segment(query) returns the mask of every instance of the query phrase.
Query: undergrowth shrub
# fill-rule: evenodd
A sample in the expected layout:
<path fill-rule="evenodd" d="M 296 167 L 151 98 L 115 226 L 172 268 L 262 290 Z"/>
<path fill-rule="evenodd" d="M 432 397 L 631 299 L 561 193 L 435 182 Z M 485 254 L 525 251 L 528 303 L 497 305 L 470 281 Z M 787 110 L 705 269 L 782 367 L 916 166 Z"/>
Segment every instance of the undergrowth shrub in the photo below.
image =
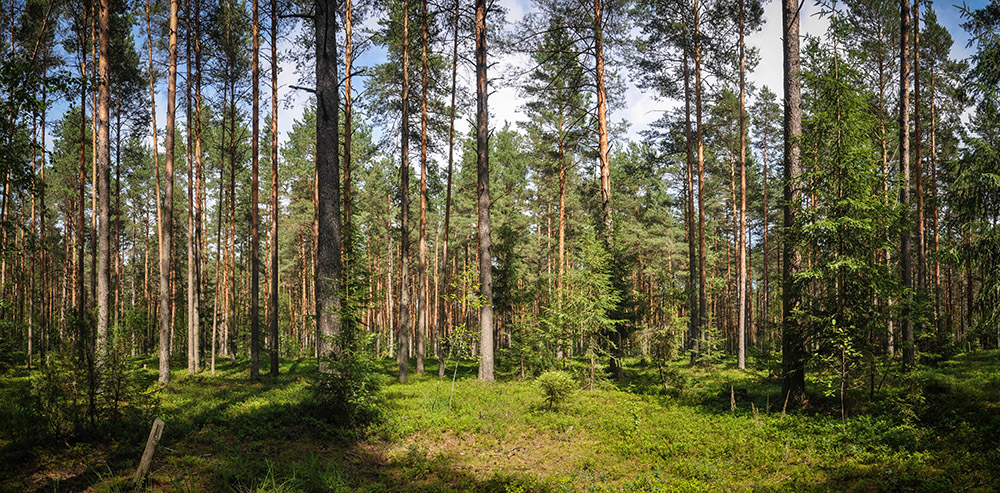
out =
<path fill-rule="evenodd" d="M 559 370 L 543 372 L 536 380 L 537 384 L 542 392 L 544 400 L 548 409 L 556 408 L 567 399 L 576 388 L 576 384 L 570 374 L 564 371 Z"/>
<path fill-rule="evenodd" d="M 344 350 L 339 357 L 325 358 L 326 372 L 320 372 L 312 388 L 315 408 L 319 418 L 337 426 L 360 428 L 382 420 L 384 399 L 381 392 L 383 378 L 377 361 L 368 348 L 371 335 L 358 335 L 362 339 L 354 342 L 355 349 Z"/>
<path fill-rule="evenodd" d="M 85 434 L 120 436 L 127 433 L 144 429 L 159 409 L 159 400 L 138 367 L 128 357 L 128 345 L 124 338 L 115 334 L 110 338 L 107 357 L 101 368 L 96 365 L 92 351 L 85 351 L 73 356 L 60 352 L 51 352 L 47 361 L 31 379 L 30 400 L 40 421 L 37 432 L 53 437 L 80 437 Z"/>

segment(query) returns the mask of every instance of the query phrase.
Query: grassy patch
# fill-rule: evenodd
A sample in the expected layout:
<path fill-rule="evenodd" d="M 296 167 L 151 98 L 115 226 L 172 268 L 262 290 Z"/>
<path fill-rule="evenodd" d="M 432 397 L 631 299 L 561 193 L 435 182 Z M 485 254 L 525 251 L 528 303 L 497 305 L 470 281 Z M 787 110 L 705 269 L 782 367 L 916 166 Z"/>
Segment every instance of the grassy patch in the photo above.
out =
<path fill-rule="evenodd" d="M 936 367 L 887 378 L 875 401 L 863 403 L 869 412 L 841 420 L 836 406 L 825 407 L 820 398 L 814 408 L 781 414 L 780 384 L 764 375 L 727 368 L 689 368 L 680 362 L 668 366 L 665 386 L 657 368 L 630 360 L 623 382 L 597 381 L 594 391 L 587 391 L 585 361 L 567 366 L 581 388 L 550 411 L 536 382 L 509 380 L 486 385 L 475 380 L 475 362 L 461 362 L 453 396 L 451 379 L 438 380 L 434 360 L 428 360 L 427 376 L 412 376 L 407 384 L 391 383 L 395 362 L 384 360 L 386 418 L 363 434 L 337 429 L 318 419 L 309 398 L 314 361 L 283 361 L 279 378 L 249 383 L 246 362 L 219 364 L 216 376 L 175 371 L 173 383 L 158 392 L 166 429 L 145 487 L 156 490 L 187 491 L 702 491 L 711 489 L 804 491 L 994 490 L 1000 487 L 1000 352 L 961 355 Z M 26 442 L 4 425 L 0 430 L 0 491 L 48 490 L 124 490 L 138 461 L 144 439 L 119 441 L 98 437 L 75 443 L 59 441 Z M 0 417 L 3 423 L 30 423 L 30 403 L 20 399 L 31 382 L 26 372 L 17 370 L 0 377 Z M 151 383 L 155 377 L 155 359 L 146 362 Z"/>

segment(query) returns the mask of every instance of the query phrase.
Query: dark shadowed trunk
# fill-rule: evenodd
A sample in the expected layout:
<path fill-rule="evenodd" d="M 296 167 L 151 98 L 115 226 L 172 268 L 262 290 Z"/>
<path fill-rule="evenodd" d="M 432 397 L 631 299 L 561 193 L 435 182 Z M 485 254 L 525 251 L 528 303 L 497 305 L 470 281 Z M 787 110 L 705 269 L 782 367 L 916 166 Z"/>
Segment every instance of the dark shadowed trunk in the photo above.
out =
<path fill-rule="evenodd" d="M 317 188 L 317 219 L 316 310 L 318 334 L 317 346 L 321 372 L 327 368 L 323 358 L 340 356 L 337 338 L 341 331 L 341 301 L 339 287 L 341 272 L 341 240 L 338 136 L 339 116 L 339 94 L 337 84 L 336 1 L 331 0 L 317 0 L 315 13 L 316 39 L 316 87 L 317 107 L 316 152 Z"/>
<path fill-rule="evenodd" d="M 800 157 L 802 128 L 801 115 L 801 93 L 799 35 L 799 4 L 797 0 L 783 0 L 783 46 L 785 99 L 784 104 L 784 227 L 786 232 L 783 236 L 784 240 L 782 277 L 783 281 L 782 300 L 782 393 L 785 399 L 794 405 L 800 405 L 806 402 L 804 375 L 805 345 L 803 328 L 792 315 L 800 303 L 798 282 L 794 278 L 800 268 L 801 258 L 793 231 L 796 224 L 801 193 L 799 181 L 801 173 Z"/>

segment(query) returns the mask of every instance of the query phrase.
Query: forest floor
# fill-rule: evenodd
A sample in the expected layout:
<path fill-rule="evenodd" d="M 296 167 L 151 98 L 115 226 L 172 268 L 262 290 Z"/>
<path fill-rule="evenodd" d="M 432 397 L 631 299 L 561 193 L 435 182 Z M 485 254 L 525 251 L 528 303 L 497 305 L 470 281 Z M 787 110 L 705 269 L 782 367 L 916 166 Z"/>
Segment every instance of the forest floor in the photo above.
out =
<path fill-rule="evenodd" d="M 691 368 L 677 360 L 663 370 L 630 359 L 623 383 L 599 379 L 593 391 L 581 389 L 555 410 L 545 409 L 537 384 L 504 374 L 493 385 L 477 382 L 474 362 L 462 362 L 450 407 L 451 379 L 438 380 L 436 360 L 428 360 L 428 376 L 412 376 L 407 384 L 391 383 L 394 361 L 385 360 L 385 418 L 363 433 L 344 432 L 315 419 L 307 404 L 314 361 L 283 361 L 279 378 L 249 384 L 247 362 L 221 363 L 215 376 L 174 371 L 172 384 L 158 392 L 165 430 L 145 487 L 156 491 L 703 491 L 707 490 L 802 491 L 1000 491 L 1000 351 L 970 353 L 907 375 L 892 372 L 878 384 L 877 400 L 868 402 L 869 387 L 856 389 L 848 418 L 842 420 L 839 397 L 825 397 L 823 382 L 810 382 L 811 404 L 807 409 L 781 413 L 780 382 L 764 373 L 738 371 L 725 362 L 714 368 Z M 116 441 L 108 438 L 84 441 L 33 440 L 2 424 L 30 406 L 22 400 L 30 383 L 26 370 L 13 370 L 0 376 L 0 491 L 114 491 L 126 489 L 142 451 L 149 424 Z M 155 379 L 156 360 L 143 360 L 149 380 Z M 571 367 L 585 387 L 583 362 Z"/>

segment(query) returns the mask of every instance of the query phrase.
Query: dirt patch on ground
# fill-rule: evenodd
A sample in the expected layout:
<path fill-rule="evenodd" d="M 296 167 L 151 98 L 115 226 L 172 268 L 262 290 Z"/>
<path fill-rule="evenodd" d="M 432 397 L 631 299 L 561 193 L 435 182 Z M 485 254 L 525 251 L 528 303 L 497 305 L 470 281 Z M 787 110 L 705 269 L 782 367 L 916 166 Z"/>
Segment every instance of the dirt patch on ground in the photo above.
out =
<path fill-rule="evenodd" d="M 398 444 L 387 454 L 391 457 L 397 457 L 403 454 L 412 454 L 415 449 L 430 458 L 443 457 L 463 469 L 470 469 L 483 478 L 499 473 L 510 474 L 529 474 L 542 477 L 567 476 L 585 466 L 591 453 L 598 445 L 597 441 L 582 433 L 571 430 L 566 433 L 554 433 L 544 432 L 530 435 L 524 434 L 500 441 L 491 436 L 469 433 L 457 433 L 449 431 L 439 434 L 418 433 Z"/>

